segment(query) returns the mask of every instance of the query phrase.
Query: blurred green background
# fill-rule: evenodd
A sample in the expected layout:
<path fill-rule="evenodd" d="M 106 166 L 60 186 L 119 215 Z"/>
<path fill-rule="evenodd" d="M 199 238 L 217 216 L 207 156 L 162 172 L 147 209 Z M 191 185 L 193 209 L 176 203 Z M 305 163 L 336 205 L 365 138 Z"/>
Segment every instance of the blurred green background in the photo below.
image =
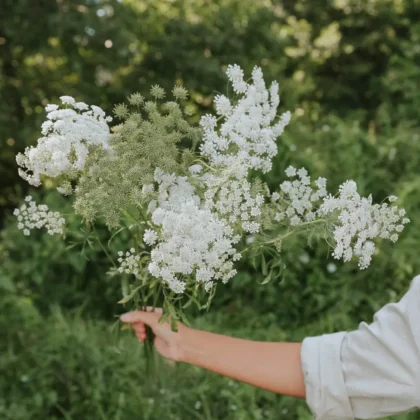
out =
<path fill-rule="evenodd" d="M 59 196 L 51 186 L 38 191 L 29 188 L 17 175 L 15 155 L 40 137 L 40 126 L 46 116 L 43 107 L 65 93 L 111 112 L 112 106 L 134 91 L 146 92 L 150 84 L 158 83 L 167 88 L 180 81 L 192 92 L 190 102 L 199 115 L 210 110 L 214 93 L 227 91 L 224 71 L 228 63 L 239 63 L 249 73 L 254 65 L 262 66 L 267 81 L 279 80 L 283 102 L 279 111 L 291 110 L 293 119 L 279 143 L 279 154 L 267 181 L 272 187 L 284 180 L 283 171 L 290 164 L 306 166 L 315 177 L 326 176 L 332 189 L 347 179 L 356 180 L 362 193 L 371 194 L 378 201 L 395 192 L 412 221 L 397 244 L 380 243 L 371 267 L 361 273 L 354 262 L 344 265 L 332 259 L 325 245 L 294 241 L 284 245 L 283 257 L 288 269 L 284 277 L 262 286 L 261 269 L 242 262 L 239 275 L 225 287 L 220 287 L 209 313 L 192 313 L 194 327 L 254 340 L 295 341 L 313 335 L 357 328 L 359 321 L 370 321 L 374 312 L 387 302 L 398 300 L 407 289 L 413 276 L 420 273 L 418 246 L 420 242 L 420 130 L 420 3 L 414 0 L 56 0 L 1 0 L 0 5 L 0 376 L 0 419 L 47 419 L 183 419 L 277 419 L 306 420 L 311 418 L 304 402 L 263 391 L 187 365 L 163 365 L 160 381 L 152 384 L 145 378 L 142 350 L 130 333 L 110 331 L 116 315 L 125 310 L 116 304 L 121 292 L 118 281 L 106 275 L 108 263 L 94 245 L 82 256 L 78 247 L 68 250 L 65 243 L 48 235 L 21 236 L 11 213 L 28 191 L 54 208 L 71 207 L 70 200 Z M 396 417 L 400 420 L 420 419 L 417 412 Z M 80 220 L 71 216 L 68 223 L 76 229 Z M 107 229 L 98 226 L 105 238 Z"/>

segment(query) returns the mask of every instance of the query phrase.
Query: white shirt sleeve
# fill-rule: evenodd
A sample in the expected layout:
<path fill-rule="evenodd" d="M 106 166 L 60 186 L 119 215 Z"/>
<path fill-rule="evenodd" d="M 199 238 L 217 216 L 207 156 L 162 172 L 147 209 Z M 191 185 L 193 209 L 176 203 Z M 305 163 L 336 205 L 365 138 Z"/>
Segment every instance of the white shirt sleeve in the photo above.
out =
<path fill-rule="evenodd" d="M 363 322 L 359 325 L 359 329 L 348 333 L 342 332 L 315 337 L 308 337 L 302 342 L 301 356 L 306 392 L 306 400 L 316 420 L 367 419 L 392 415 L 420 408 L 420 275 L 412 280 L 409 290 L 399 302 L 386 305 L 374 315 L 374 322 L 369 325 Z"/>

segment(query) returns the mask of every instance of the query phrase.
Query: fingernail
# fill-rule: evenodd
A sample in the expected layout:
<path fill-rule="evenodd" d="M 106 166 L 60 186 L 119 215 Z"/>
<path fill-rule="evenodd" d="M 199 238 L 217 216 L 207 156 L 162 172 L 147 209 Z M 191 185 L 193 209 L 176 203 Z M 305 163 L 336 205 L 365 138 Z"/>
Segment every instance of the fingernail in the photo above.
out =
<path fill-rule="evenodd" d="M 129 321 L 130 317 L 130 313 L 125 313 L 120 316 L 121 321 L 125 322 Z"/>

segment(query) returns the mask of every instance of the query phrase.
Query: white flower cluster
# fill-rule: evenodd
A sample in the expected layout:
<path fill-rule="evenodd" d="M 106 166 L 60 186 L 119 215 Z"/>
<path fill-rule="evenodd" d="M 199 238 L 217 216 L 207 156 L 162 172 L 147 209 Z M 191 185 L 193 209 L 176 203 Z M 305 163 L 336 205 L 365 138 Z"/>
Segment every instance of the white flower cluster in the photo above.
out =
<path fill-rule="evenodd" d="M 117 256 L 119 256 L 118 261 L 120 263 L 120 267 L 117 269 L 121 273 L 132 274 L 137 275 L 139 272 L 139 264 L 140 256 L 135 254 L 135 249 L 131 248 L 130 250 L 125 252 L 119 251 Z"/>
<path fill-rule="evenodd" d="M 339 211 L 333 230 L 335 245 L 333 256 L 337 259 L 341 258 L 345 261 L 349 261 L 355 254 L 359 260 L 359 267 L 363 269 L 367 268 L 371 261 L 375 246 L 372 240 L 376 238 L 389 239 L 395 243 L 398 239 L 398 233 L 402 232 L 405 224 L 409 223 L 409 219 L 405 217 L 405 210 L 394 206 L 390 207 L 388 203 L 372 204 L 372 197 L 365 198 L 360 196 L 357 191 L 357 186 L 355 182 L 350 180 L 340 186 L 338 197 L 326 196 L 317 213 L 322 217 Z M 397 198 L 391 195 L 387 200 L 392 203 Z"/>
<path fill-rule="evenodd" d="M 138 196 L 141 202 L 148 203 L 147 229 L 143 233 L 143 243 L 151 248 L 148 270 L 151 275 L 164 281 L 174 293 L 184 293 L 189 278 L 204 286 L 206 291 L 210 291 L 214 282 L 220 280 L 225 283 L 236 274 L 234 263 L 242 257 L 234 247 L 246 233 L 246 243 L 252 243 L 260 229 L 261 220 L 275 208 L 275 220 L 297 228 L 317 222 L 330 229 L 335 242 L 333 257 L 347 261 L 356 256 L 362 269 L 368 267 L 375 249 L 372 239 L 381 238 L 396 241 L 408 220 L 404 211 L 388 204 L 372 204 L 372 197 L 361 197 L 354 182 L 348 181 L 340 186 L 337 196 L 327 194 L 326 178 L 318 178 L 313 184 L 305 168 L 297 169 L 291 166 L 286 169 L 287 180 L 271 196 L 271 204 L 265 213 L 261 183 L 247 181 L 251 170 L 271 171 L 272 159 L 277 153 L 276 139 L 282 134 L 291 117 L 290 112 L 285 112 L 276 120 L 279 102 L 278 85 L 275 81 L 267 89 L 260 67 L 255 67 L 252 72 L 252 83 L 246 83 L 242 69 L 236 65 L 229 65 L 226 74 L 238 98 L 233 104 L 225 95 L 217 95 L 215 99 L 216 116 L 206 115 L 199 121 L 204 133 L 200 146 L 201 162 L 190 166 L 185 177 L 156 168 L 153 182 L 143 186 Z M 110 135 L 108 124 L 111 120 L 101 108 L 76 101 L 71 97 L 64 95 L 61 99 L 64 109 L 56 105 L 47 105 L 47 120 L 42 126 L 43 137 L 39 139 L 36 147 L 30 147 L 16 157 L 20 175 L 31 184 L 37 186 L 41 185 L 41 176 L 60 177 L 59 192 L 66 194 L 72 191 L 71 181 L 85 169 L 87 158 L 96 146 L 113 152 L 108 143 Z M 31 229 L 45 227 L 50 234 L 63 232 L 64 219 L 44 205 L 37 205 L 27 196 L 26 203 L 14 212 L 18 219 L 18 227 L 28 236 Z M 119 272 L 138 276 L 143 268 L 138 253 L 132 248 L 128 251 L 118 253 Z M 156 86 L 151 90 L 155 97 L 163 97 L 163 90 Z M 167 163 L 157 164 L 153 165 L 172 169 L 172 157 Z M 178 89 L 180 96 L 185 97 L 185 92 Z M 393 202 L 397 197 L 391 196 L 388 201 Z M 156 131 L 152 119 L 150 128 Z M 129 111 L 122 105 L 122 113 Z M 301 261 L 308 262 L 307 254 Z M 121 206 L 117 200 L 116 211 Z"/>
<path fill-rule="evenodd" d="M 240 230 L 251 233 L 257 233 L 260 228 L 259 217 L 261 214 L 261 206 L 264 201 L 264 197 L 258 193 L 254 198 L 251 193 L 251 184 L 244 178 L 234 176 L 235 168 L 233 165 L 233 170 L 230 168 L 223 171 L 218 175 L 207 173 L 202 178 L 206 186 L 206 190 L 204 194 L 205 202 L 205 206 L 209 209 L 217 212 L 219 216 L 227 221 L 229 225 L 233 227 L 240 226 Z"/>
<path fill-rule="evenodd" d="M 49 211 L 48 206 L 44 204 L 38 205 L 34 202 L 31 196 L 27 196 L 25 200 L 27 204 L 23 204 L 19 209 L 15 209 L 13 213 L 17 218 L 18 222 L 18 229 L 22 230 L 25 235 L 30 235 L 32 229 L 40 229 L 45 227 L 49 235 L 58 234 L 62 234 L 65 221 L 58 212 Z"/>
<path fill-rule="evenodd" d="M 36 147 L 28 147 L 23 154 L 18 154 L 16 158 L 19 168 L 19 175 L 31 185 L 37 186 L 41 184 L 40 176 L 45 175 L 51 177 L 56 177 L 74 171 L 81 171 L 85 166 L 86 159 L 89 153 L 89 145 L 99 145 L 108 149 L 108 139 L 110 132 L 107 122 L 111 121 L 112 117 L 107 117 L 102 109 L 96 106 L 89 106 L 82 102 L 77 102 L 71 97 L 62 95 L 61 100 L 62 104 L 70 107 L 62 109 L 57 105 L 46 105 L 47 119 L 42 126 L 42 133 L 44 137 L 40 138 Z"/>
<path fill-rule="evenodd" d="M 226 282 L 237 273 L 233 266 L 233 261 L 241 257 L 232 246 L 241 239 L 226 222 L 205 206 L 201 205 L 199 197 L 195 194 L 195 190 L 185 177 L 165 173 L 157 169 L 155 175 L 155 179 L 159 186 L 158 191 L 158 203 L 148 207 L 152 210 L 151 220 L 157 229 L 147 229 L 144 234 L 144 242 L 153 246 L 151 253 L 151 261 L 148 268 L 152 275 L 163 279 L 175 293 L 183 293 L 186 283 L 182 280 L 183 276 L 194 276 L 196 281 L 204 283 L 205 289 L 210 290 L 214 280 L 221 280 Z"/>
<path fill-rule="evenodd" d="M 302 168 L 298 170 L 290 165 L 286 170 L 286 175 L 290 178 L 298 177 L 292 181 L 284 181 L 280 186 L 280 190 L 282 195 L 277 192 L 272 193 L 271 200 L 278 203 L 277 208 L 278 212 L 275 216 L 275 220 L 279 221 L 285 218 L 289 219 L 292 226 L 297 225 L 305 221 L 310 221 L 316 219 L 316 213 L 314 210 L 314 204 L 327 195 L 325 178 L 319 178 L 315 181 L 316 189 L 311 188 L 311 180 L 306 169 Z M 283 199 L 279 201 L 280 197 Z"/>
<path fill-rule="evenodd" d="M 227 97 L 220 95 L 215 97 L 216 112 L 224 122 L 218 127 L 217 119 L 211 115 L 204 115 L 199 123 L 204 130 L 203 141 L 200 146 L 201 155 L 208 158 L 213 166 L 229 166 L 239 158 L 247 168 L 261 170 L 266 173 L 272 168 L 272 159 L 277 153 L 276 139 L 283 133 L 285 126 L 289 123 L 291 116 L 290 111 L 282 114 L 279 121 L 273 125 L 279 103 L 278 84 L 274 81 L 267 90 L 263 77 L 262 71 L 259 67 L 255 67 L 252 73 L 253 84 L 248 84 L 244 81 L 242 69 L 236 65 L 230 65 L 227 70 L 227 75 L 235 91 L 240 97 L 234 106 Z"/>
<path fill-rule="evenodd" d="M 275 217 L 276 221 L 286 220 L 293 226 L 323 218 L 328 218 L 328 224 L 332 226 L 332 233 L 335 241 L 334 258 L 348 261 L 354 256 L 358 257 L 360 269 L 368 268 L 376 245 L 371 241 L 376 238 L 389 239 L 394 242 L 398 240 L 398 235 L 409 221 L 405 216 L 405 210 L 394 206 L 390 207 L 388 203 L 378 204 L 372 204 L 372 197 L 361 197 L 357 192 L 357 184 L 353 181 L 347 181 L 339 187 L 339 193 L 337 197 L 327 193 L 325 178 L 318 178 L 315 182 L 315 188 L 311 186 L 311 180 L 306 169 L 302 168 L 298 170 L 290 166 L 286 171 L 286 175 L 291 178 L 297 177 L 297 179 L 283 182 L 280 186 L 280 192 L 274 192 L 271 197 L 278 211 Z M 398 198 L 390 195 L 387 201 L 392 202 Z"/>

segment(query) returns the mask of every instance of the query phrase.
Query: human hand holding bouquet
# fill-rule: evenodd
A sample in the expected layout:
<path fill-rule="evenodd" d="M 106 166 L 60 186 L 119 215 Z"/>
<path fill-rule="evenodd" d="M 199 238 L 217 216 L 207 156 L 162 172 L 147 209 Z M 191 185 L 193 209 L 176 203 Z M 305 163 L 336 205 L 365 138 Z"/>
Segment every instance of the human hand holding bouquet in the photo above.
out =
<path fill-rule="evenodd" d="M 178 323 L 178 332 L 173 332 L 169 322 L 159 322 L 162 314 L 162 308 L 147 307 L 145 311 L 135 311 L 121 315 L 121 321 L 131 323 L 136 336 L 139 342 L 142 343 L 147 339 L 146 325 L 152 329 L 154 336 L 154 345 L 159 354 L 160 354 L 167 359 L 178 362 L 181 361 L 185 361 L 185 354 L 183 346 L 183 334 L 187 328 L 182 323 Z"/>
<path fill-rule="evenodd" d="M 287 178 L 276 191 L 270 191 L 258 176 L 258 171 L 268 173 L 277 152 L 277 140 L 290 120 L 290 112 L 277 116 L 279 102 L 278 85 L 275 81 L 267 90 L 260 67 L 254 67 L 251 83 L 244 82 L 242 68 L 228 65 L 227 75 L 236 97 L 231 100 L 222 94 L 215 97 L 216 116 L 204 115 L 198 127 L 188 123 L 188 110 L 181 106 L 188 93 L 182 86 L 173 87 L 172 100 L 164 102 L 166 92 L 158 86 L 152 86 L 149 101 L 137 92 L 129 97 L 129 106 L 120 103 L 113 111 L 120 123 L 109 129 L 111 119 L 98 106 L 89 106 L 68 96 L 61 97 L 63 109 L 56 105 L 47 105 L 48 118 L 41 128 L 43 136 L 35 147 L 30 147 L 17 156 L 21 176 L 34 186 L 40 186 L 44 177 L 54 179 L 59 193 L 74 196 L 74 211 L 81 216 L 95 238 L 93 227 L 96 219 L 104 220 L 111 231 L 108 246 L 100 245 L 111 262 L 110 275 L 122 277 L 123 297 L 119 303 L 131 305 L 133 309 L 144 309 L 162 302 L 161 322 L 170 319 L 172 329 L 176 331 L 178 320 L 188 323 L 185 313 L 189 304 L 196 304 L 199 309 L 208 309 L 218 284 L 227 282 L 236 275 L 235 262 L 242 258 L 259 257 L 268 251 L 276 258 L 262 267 L 267 282 L 281 274 L 281 250 L 290 235 L 306 234 L 327 240 L 334 249 L 333 257 L 347 261 L 356 256 L 360 268 L 364 269 L 370 264 L 375 248 L 374 239 L 389 239 L 395 243 L 408 220 L 404 210 L 391 204 L 397 197 L 391 196 L 381 204 L 374 204 L 371 197 L 360 197 L 355 181 L 345 181 L 334 196 L 328 193 L 325 177 L 312 181 L 306 169 L 285 168 Z M 65 234 L 64 218 L 44 205 L 37 205 L 28 197 L 28 203 L 15 210 L 20 230 L 28 235 L 32 229 L 46 227 L 49 234 Z M 109 244 L 119 235 L 125 238 L 126 247 L 113 255 Z"/>

